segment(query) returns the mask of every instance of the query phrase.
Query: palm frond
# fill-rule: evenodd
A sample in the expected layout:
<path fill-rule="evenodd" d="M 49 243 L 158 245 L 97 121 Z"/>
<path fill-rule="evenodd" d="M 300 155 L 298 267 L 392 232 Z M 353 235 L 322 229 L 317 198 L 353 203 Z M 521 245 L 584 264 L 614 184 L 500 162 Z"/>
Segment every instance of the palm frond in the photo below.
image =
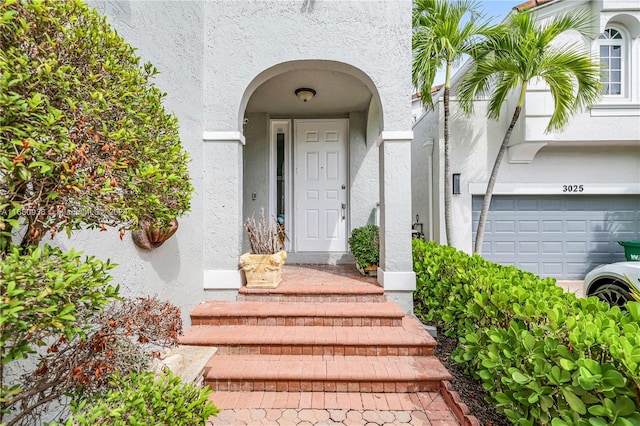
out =
<path fill-rule="evenodd" d="M 572 14 L 560 15 L 546 23 L 538 24 L 530 11 L 510 15 L 502 30 L 489 37 L 487 41 L 476 47 L 475 62 L 470 72 L 465 75 L 459 87 L 459 98 L 464 111 L 472 112 L 473 108 L 471 104 L 476 97 L 490 92 L 489 118 L 498 119 L 500 110 L 510 91 L 538 77 L 543 79 L 547 84 L 554 101 L 554 109 L 546 132 L 561 130 L 567 125 L 572 115 L 577 111 L 596 102 L 600 98 L 599 65 L 578 45 L 557 45 L 557 36 L 572 29 L 585 36 L 589 35 L 592 28 L 592 19 L 588 11 L 583 10 Z"/>
<path fill-rule="evenodd" d="M 444 0 L 415 0 L 412 14 L 413 29 L 412 44 L 413 55 L 412 72 L 412 81 L 415 87 L 420 90 L 423 104 L 429 108 L 433 106 L 431 92 L 438 69 L 457 63 L 463 55 L 471 54 L 475 51 L 477 43 L 490 34 L 491 28 L 488 22 L 478 10 L 478 5 L 477 1 L 463 0 L 452 2 Z"/>

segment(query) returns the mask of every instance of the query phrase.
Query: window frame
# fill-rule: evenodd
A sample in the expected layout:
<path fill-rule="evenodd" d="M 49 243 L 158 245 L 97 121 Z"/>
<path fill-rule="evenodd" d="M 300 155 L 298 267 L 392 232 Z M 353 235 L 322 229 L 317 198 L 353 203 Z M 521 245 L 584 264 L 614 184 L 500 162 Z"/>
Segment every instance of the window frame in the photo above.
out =
<path fill-rule="evenodd" d="M 630 97 L 629 65 L 630 61 L 629 54 L 630 50 L 628 45 L 629 43 L 629 37 L 627 32 L 623 27 L 609 22 L 604 29 L 595 40 L 595 52 L 602 66 L 604 64 L 601 59 L 601 55 L 600 50 L 601 46 L 620 46 L 620 94 L 612 94 L 602 93 L 603 101 L 610 100 L 628 100 Z M 599 38 L 608 30 L 616 31 L 620 36 L 620 38 Z M 611 75 L 608 75 L 608 84 L 617 83 L 611 81 Z M 601 71 L 605 71 L 604 66 Z M 611 71 L 610 68 L 606 71 Z M 601 76 L 601 82 L 603 81 Z"/>

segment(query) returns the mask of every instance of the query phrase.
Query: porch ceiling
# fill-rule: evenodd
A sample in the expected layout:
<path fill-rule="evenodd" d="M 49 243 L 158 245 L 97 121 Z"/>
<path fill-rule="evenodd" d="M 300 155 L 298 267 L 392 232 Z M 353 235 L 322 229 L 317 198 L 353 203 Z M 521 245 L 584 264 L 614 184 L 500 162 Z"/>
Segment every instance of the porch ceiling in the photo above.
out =
<path fill-rule="evenodd" d="M 246 111 L 248 113 L 268 113 L 272 115 L 314 115 L 343 114 L 353 111 L 364 111 L 368 106 L 372 95 L 368 87 L 355 77 L 340 72 L 325 70 L 295 70 L 282 73 L 267 81 L 257 88 L 249 100 Z M 314 89 L 317 93 L 315 97 L 306 103 L 297 98 L 294 92 L 299 87 L 306 87 Z"/>

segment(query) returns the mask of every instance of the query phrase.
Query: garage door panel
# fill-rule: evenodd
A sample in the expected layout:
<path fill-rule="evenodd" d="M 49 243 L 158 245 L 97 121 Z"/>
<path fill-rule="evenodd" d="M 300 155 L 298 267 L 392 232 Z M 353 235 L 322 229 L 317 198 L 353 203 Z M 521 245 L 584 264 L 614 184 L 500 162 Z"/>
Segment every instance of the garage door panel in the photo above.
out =
<path fill-rule="evenodd" d="M 536 274 L 540 274 L 539 269 L 539 264 L 537 263 L 532 263 L 522 262 L 518 267 L 520 268 Z"/>
<path fill-rule="evenodd" d="M 587 202 L 584 198 L 568 198 L 570 199 L 566 199 L 566 206 L 564 210 L 571 211 L 576 211 L 583 212 L 588 209 Z"/>
<path fill-rule="evenodd" d="M 490 260 L 503 264 L 512 264 L 522 269 L 545 276 L 550 276 L 562 279 L 582 279 L 587 272 L 600 264 L 624 260 L 623 248 L 616 242 L 623 240 L 640 240 L 640 195 L 597 196 L 572 194 L 559 196 L 494 196 L 485 231 L 483 255 Z M 482 204 L 482 197 L 474 197 L 472 201 L 474 232 L 477 228 L 477 222 Z"/>
<path fill-rule="evenodd" d="M 583 220 L 570 220 L 566 222 L 566 231 L 569 232 L 577 232 L 582 233 L 586 232 L 588 225 L 587 221 Z"/>
<path fill-rule="evenodd" d="M 633 214 L 638 214 L 637 205 L 633 200 L 629 199 L 618 199 L 614 201 L 614 208 L 617 213 L 624 211 L 629 212 Z"/>
<path fill-rule="evenodd" d="M 607 241 L 592 241 L 588 247 L 589 252 L 594 254 L 607 255 L 611 252 L 613 248 L 611 242 Z"/>
<path fill-rule="evenodd" d="M 496 212 L 505 211 L 513 211 L 516 209 L 517 201 L 513 199 L 498 199 L 500 200 L 496 200 L 496 203 L 494 208 Z"/>
<path fill-rule="evenodd" d="M 539 243 L 537 242 L 523 242 L 521 241 L 518 245 L 518 252 L 522 254 L 535 254 L 539 252 Z"/>
<path fill-rule="evenodd" d="M 518 211 L 529 211 L 536 212 L 540 209 L 539 204 L 540 204 L 538 200 L 528 199 L 520 199 L 522 200 L 518 200 L 517 204 L 518 208 Z"/>
<path fill-rule="evenodd" d="M 607 224 L 607 221 L 603 220 L 590 220 L 589 225 L 590 230 L 592 233 L 601 232 L 605 232 Z"/>
<path fill-rule="evenodd" d="M 501 254 L 515 254 L 517 253 L 515 249 L 515 244 L 514 242 L 502 241 L 497 241 L 494 245 L 494 249 L 496 253 Z"/>
<path fill-rule="evenodd" d="M 583 273 L 584 266 L 584 262 L 568 262 L 564 265 L 566 265 L 566 273 L 570 275 L 578 275 Z"/>
<path fill-rule="evenodd" d="M 543 233 L 547 233 L 558 232 L 558 233 L 563 232 L 563 226 L 562 221 L 556 220 L 544 220 L 543 222 L 542 220 L 543 228 Z"/>
<path fill-rule="evenodd" d="M 514 233 L 516 229 L 516 221 L 512 220 L 497 220 L 493 223 L 495 223 L 495 227 L 494 232 L 499 233 L 503 232 Z"/>
<path fill-rule="evenodd" d="M 619 233 L 634 233 L 634 221 L 629 220 L 625 220 L 615 219 L 615 222 L 611 228 L 616 232 Z"/>
<path fill-rule="evenodd" d="M 542 253 L 545 254 L 560 254 L 563 252 L 562 247 L 562 243 L 560 242 L 544 241 L 541 243 L 542 249 Z"/>
<path fill-rule="evenodd" d="M 542 270 L 540 274 L 540 275 L 547 276 L 556 276 L 563 273 L 563 264 L 558 262 L 542 262 Z"/>
<path fill-rule="evenodd" d="M 535 233 L 539 232 L 539 222 L 536 220 L 523 220 L 518 222 L 519 226 L 519 232 L 522 233 Z"/>
<path fill-rule="evenodd" d="M 565 245 L 565 253 L 570 254 L 579 254 L 586 253 L 587 251 L 587 243 L 584 241 L 568 241 Z"/>
<path fill-rule="evenodd" d="M 562 210 L 562 201 L 559 199 L 543 199 L 542 201 L 541 199 L 542 206 L 541 210 L 546 211 L 558 211 Z"/>

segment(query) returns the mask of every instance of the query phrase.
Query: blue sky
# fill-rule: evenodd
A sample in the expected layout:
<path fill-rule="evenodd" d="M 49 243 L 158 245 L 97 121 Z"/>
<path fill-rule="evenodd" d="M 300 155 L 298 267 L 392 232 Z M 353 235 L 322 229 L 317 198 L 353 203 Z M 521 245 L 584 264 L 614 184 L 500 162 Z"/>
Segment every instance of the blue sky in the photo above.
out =
<path fill-rule="evenodd" d="M 492 18 L 492 22 L 498 23 L 501 22 L 512 8 L 524 2 L 526 0 L 513 1 L 515 0 L 481 0 L 479 3 L 479 9 L 483 11 L 488 18 Z M 434 86 L 436 85 L 443 84 L 445 79 L 444 70 L 440 70 L 435 77 Z"/>

